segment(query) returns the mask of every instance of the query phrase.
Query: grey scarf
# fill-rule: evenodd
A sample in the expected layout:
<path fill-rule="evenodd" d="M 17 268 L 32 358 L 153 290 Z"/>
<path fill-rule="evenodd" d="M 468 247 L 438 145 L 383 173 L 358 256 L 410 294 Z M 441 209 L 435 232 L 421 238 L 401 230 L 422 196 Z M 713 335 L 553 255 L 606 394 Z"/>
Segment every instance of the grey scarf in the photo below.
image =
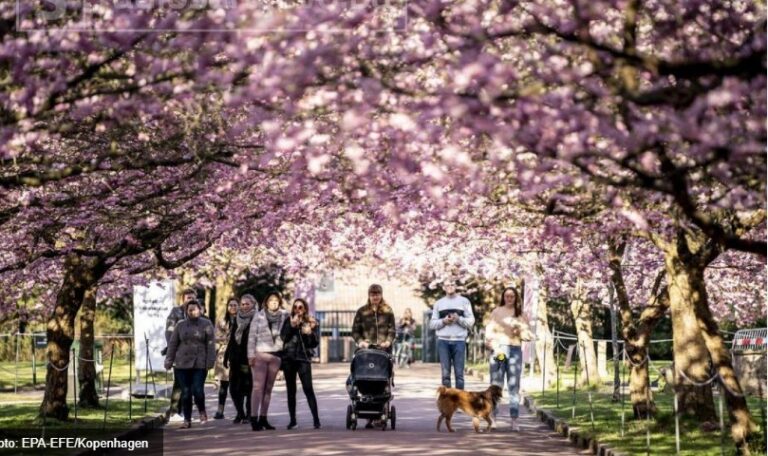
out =
<path fill-rule="evenodd" d="M 246 313 L 243 313 L 239 310 L 236 317 L 237 325 L 235 335 L 235 339 L 238 345 L 240 345 L 245 328 L 251 321 L 256 311 L 254 307 L 252 310 Z"/>
<path fill-rule="evenodd" d="M 274 313 L 266 309 L 265 315 L 270 327 L 270 331 L 272 335 L 273 341 L 275 341 L 279 335 L 281 329 L 279 324 L 282 322 L 282 312 L 279 310 Z"/>

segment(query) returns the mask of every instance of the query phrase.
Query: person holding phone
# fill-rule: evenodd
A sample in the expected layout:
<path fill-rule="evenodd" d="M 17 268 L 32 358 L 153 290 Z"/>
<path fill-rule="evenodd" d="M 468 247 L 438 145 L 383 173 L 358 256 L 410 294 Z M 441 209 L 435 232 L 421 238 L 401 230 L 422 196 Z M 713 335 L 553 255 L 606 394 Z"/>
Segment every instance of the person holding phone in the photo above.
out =
<path fill-rule="evenodd" d="M 319 345 L 319 327 L 316 319 L 308 313 L 308 303 L 304 300 L 299 298 L 293 301 L 290 318 L 284 322 L 280 335 L 283 342 L 284 357 L 282 367 L 284 371 L 290 420 L 287 429 L 291 430 L 297 427 L 296 410 L 296 399 L 297 389 L 296 380 L 298 376 L 312 415 L 314 428 L 318 430 L 321 426 L 319 418 L 317 402 L 313 387 L 311 363 L 312 357 L 312 350 Z"/>
<path fill-rule="evenodd" d="M 464 389 L 464 369 L 466 354 L 466 339 L 475 322 L 475 320 L 470 301 L 465 297 L 457 293 L 457 287 L 455 279 L 448 279 L 443 285 L 445 296 L 437 301 L 433 307 L 432 315 L 429 326 L 431 330 L 435 330 L 438 338 L 438 354 L 441 366 L 442 386 L 451 387 L 451 368 L 454 372 L 456 389 Z"/>

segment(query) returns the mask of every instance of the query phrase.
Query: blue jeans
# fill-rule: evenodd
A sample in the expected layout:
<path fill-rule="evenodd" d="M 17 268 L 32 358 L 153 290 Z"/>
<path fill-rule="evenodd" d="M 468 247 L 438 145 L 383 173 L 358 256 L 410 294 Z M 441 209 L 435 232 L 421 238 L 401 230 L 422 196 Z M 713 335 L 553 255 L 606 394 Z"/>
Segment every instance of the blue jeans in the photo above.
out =
<path fill-rule="evenodd" d="M 503 345 L 500 351 L 496 351 L 491 355 L 489 368 L 490 374 L 491 384 L 504 388 L 505 375 L 508 389 L 510 417 L 515 418 L 519 417 L 519 390 L 522 368 L 522 350 L 520 346 Z M 499 361 L 495 358 L 499 353 L 503 353 L 505 357 L 504 361 Z M 494 416 L 496 416 L 496 410 L 494 410 Z"/>
<path fill-rule="evenodd" d="M 185 369 L 175 368 L 174 373 L 175 377 L 178 378 L 181 389 L 181 400 L 183 415 L 185 421 L 191 421 L 192 407 L 192 402 L 193 398 L 197 407 L 200 412 L 205 412 L 204 382 L 207 375 L 207 370 L 191 368 Z"/>
<path fill-rule="evenodd" d="M 438 354 L 441 366 L 442 382 L 442 386 L 451 387 L 450 371 L 452 365 L 455 378 L 456 388 L 464 390 L 464 371 L 466 347 L 466 342 L 462 340 L 460 341 L 453 341 L 438 339 Z"/>

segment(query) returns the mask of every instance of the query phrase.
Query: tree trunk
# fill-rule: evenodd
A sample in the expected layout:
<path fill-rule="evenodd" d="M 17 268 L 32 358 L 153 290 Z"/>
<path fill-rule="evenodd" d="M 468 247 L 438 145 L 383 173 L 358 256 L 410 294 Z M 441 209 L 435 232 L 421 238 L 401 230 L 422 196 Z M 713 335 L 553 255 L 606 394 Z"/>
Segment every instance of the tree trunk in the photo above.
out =
<path fill-rule="evenodd" d="M 648 348 L 653 330 L 669 309 L 669 295 L 667 290 L 661 286 L 664 275 L 663 269 L 657 275 L 647 305 L 642 310 L 638 318 L 632 310 L 623 277 L 622 258 L 627 245 L 625 240 L 609 242 L 609 267 L 611 271 L 611 279 L 615 292 L 622 324 L 622 334 L 625 344 L 625 348 L 630 366 L 630 400 L 632 404 L 633 414 L 636 419 L 647 419 L 649 414 L 653 417 L 657 411 L 650 385 Z"/>
<path fill-rule="evenodd" d="M 576 290 L 573 296 L 571 304 L 571 309 L 575 324 L 578 342 L 577 348 L 582 371 L 579 381 L 580 385 L 596 385 L 600 383 L 597 366 L 597 359 L 594 347 L 591 322 L 591 309 L 584 296 L 581 280 L 577 280 Z"/>
<path fill-rule="evenodd" d="M 756 430 L 756 426 L 752 420 L 741 388 L 733 370 L 731 357 L 719 333 L 718 325 L 710 312 L 704 277 L 705 268 L 718 257 L 725 247 L 716 240 L 700 232 L 678 228 L 674 243 L 668 243 L 652 236 L 653 242 L 664 251 L 666 269 L 671 278 L 669 287 L 673 313 L 676 388 L 686 394 L 695 387 L 682 384 L 680 372 L 697 381 L 709 374 L 709 370 L 702 367 L 702 358 L 711 357 L 713 367 L 723 387 L 731 425 L 731 435 L 740 454 L 749 454 L 748 441 L 750 434 Z M 680 408 L 687 412 L 693 411 L 700 421 L 713 421 L 716 417 L 711 397 L 711 388 L 707 387 L 697 393 L 702 397 L 685 398 Z M 731 233 L 741 237 L 752 228 L 765 222 L 765 211 L 757 211 L 744 221 L 734 212 L 723 212 L 720 216 Z M 678 335 L 678 328 L 684 328 L 686 333 Z M 706 347 L 706 353 L 702 354 L 701 345 Z"/>
<path fill-rule="evenodd" d="M 103 266 L 95 260 L 72 255 L 65 260 L 64 275 L 61 286 L 57 294 L 55 307 L 47 325 L 47 339 L 48 343 L 46 352 L 48 364 L 46 376 L 46 384 L 44 396 L 39 412 L 41 417 L 50 417 L 60 420 L 67 420 L 69 411 L 67 403 L 67 377 L 70 360 L 70 353 L 75 331 L 75 318 L 84 298 L 86 291 L 94 285 L 100 277 Z"/>
<path fill-rule="evenodd" d="M 678 395 L 679 412 L 683 414 L 693 416 L 702 422 L 717 422 L 711 385 L 697 386 L 692 383 L 705 383 L 710 377 L 709 353 L 703 339 L 694 310 L 699 305 L 707 305 L 706 298 L 702 293 L 704 287 L 703 268 L 692 261 L 685 261 L 675 244 L 670 244 L 665 251 L 665 265 L 669 281 L 668 285 L 673 329 L 673 341 L 675 389 Z"/>
<path fill-rule="evenodd" d="M 94 323 L 96 308 L 96 287 L 93 287 L 86 291 L 83 302 L 80 318 L 80 355 L 77 363 L 78 369 L 78 378 L 80 386 L 79 399 L 78 406 L 85 408 L 99 408 L 99 399 L 96 388 L 96 381 L 97 375 L 95 361 L 94 338 Z"/>
<path fill-rule="evenodd" d="M 745 396 L 733 368 L 731 355 L 730 351 L 726 348 L 717 324 L 709 308 L 706 291 L 702 281 L 700 292 L 703 298 L 696 302 L 695 313 L 704 341 L 712 359 L 714 370 L 719 374 L 723 387 L 723 392 L 728 410 L 732 438 L 738 449 L 740 455 L 749 454 L 749 449 L 747 439 L 750 433 L 757 431 L 757 427 L 750 415 Z"/>
<path fill-rule="evenodd" d="M 226 315 L 227 309 L 228 300 L 234 297 L 233 283 L 234 283 L 233 274 L 230 274 L 228 270 L 224 270 L 216 277 L 215 286 L 215 306 L 217 315 Z"/>

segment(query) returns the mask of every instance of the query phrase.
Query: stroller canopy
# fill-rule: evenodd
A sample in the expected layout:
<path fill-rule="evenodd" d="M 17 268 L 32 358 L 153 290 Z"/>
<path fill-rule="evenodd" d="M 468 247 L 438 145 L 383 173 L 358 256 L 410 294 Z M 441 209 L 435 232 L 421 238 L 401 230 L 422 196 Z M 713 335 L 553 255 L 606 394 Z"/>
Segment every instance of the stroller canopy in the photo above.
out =
<path fill-rule="evenodd" d="M 388 353 L 380 350 L 359 350 L 354 357 L 351 366 L 351 371 L 352 375 L 355 380 L 375 380 L 388 381 L 392 376 L 392 372 L 393 368 L 391 359 Z"/>

